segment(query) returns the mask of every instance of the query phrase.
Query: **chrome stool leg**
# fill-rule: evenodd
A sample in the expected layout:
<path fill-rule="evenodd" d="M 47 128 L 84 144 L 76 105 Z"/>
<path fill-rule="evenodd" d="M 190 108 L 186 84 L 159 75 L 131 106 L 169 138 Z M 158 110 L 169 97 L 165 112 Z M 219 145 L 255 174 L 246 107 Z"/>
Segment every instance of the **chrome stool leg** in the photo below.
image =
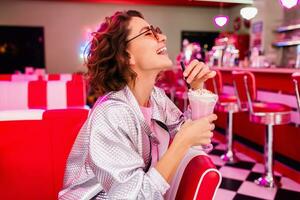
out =
<path fill-rule="evenodd" d="M 233 149 L 233 129 L 232 131 L 233 125 L 233 112 L 231 111 L 228 112 L 227 127 L 226 131 L 227 143 L 227 152 L 221 156 L 221 159 L 226 162 L 231 163 L 236 163 L 238 160 L 235 155 Z"/>
<path fill-rule="evenodd" d="M 266 134 L 264 151 L 265 163 L 265 174 L 261 177 L 256 180 L 255 181 L 256 184 L 266 187 L 275 187 L 273 186 L 278 185 L 275 181 L 273 171 L 273 125 L 269 124 L 267 127 Z"/>

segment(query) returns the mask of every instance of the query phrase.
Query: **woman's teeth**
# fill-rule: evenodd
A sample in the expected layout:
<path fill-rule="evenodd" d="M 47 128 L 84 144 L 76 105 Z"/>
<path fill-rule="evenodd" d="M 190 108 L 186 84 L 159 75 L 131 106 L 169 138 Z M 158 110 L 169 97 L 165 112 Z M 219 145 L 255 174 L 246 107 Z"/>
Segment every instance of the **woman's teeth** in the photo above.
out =
<path fill-rule="evenodd" d="M 157 51 L 157 54 L 161 55 L 162 54 L 166 54 L 167 52 L 167 48 L 165 47 L 161 48 Z"/>

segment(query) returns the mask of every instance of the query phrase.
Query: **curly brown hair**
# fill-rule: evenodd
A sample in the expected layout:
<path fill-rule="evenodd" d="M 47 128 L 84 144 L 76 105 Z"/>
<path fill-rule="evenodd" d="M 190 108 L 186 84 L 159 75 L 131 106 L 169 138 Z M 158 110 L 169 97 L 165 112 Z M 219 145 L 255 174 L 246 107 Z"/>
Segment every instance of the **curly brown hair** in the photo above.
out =
<path fill-rule="evenodd" d="M 136 77 L 136 73 L 129 67 L 129 54 L 126 50 L 127 46 L 127 37 L 129 33 L 128 25 L 131 18 L 136 17 L 144 18 L 140 12 L 133 10 L 130 10 L 121 12 L 119 11 L 113 15 L 105 18 L 105 22 L 102 23 L 97 31 L 91 34 L 93 37 L 88 48 L 86 64 L 88 69 L 87 73 L 91 89 L 98 95 L 103 95 L 108 92 L 113 91 L 117 91 L 123 89 L 130 81 L 134 81 Z"/>

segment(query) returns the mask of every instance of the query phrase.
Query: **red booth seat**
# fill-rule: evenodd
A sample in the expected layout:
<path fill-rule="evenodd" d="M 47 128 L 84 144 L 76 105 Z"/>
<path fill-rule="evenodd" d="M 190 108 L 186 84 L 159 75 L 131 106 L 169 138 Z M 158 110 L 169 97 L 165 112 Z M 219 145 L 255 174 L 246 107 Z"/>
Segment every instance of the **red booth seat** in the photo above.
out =
<path fill-rule="evenodd" d="M 36 120 L 32 116 L 31 120 L 21 120 L 17 114 L 17 119 L 4 120 L 0 120 L 0 198 L 11 200 L 19 199 L 26 200 L 56 200 L 63 183 L 64 172 L 67 158 L 77 134 L 87 117 L 89 111 L 84 109 L 63 109 L 59 110 L 48 110 L 43 113 L 42 120 L 38 116 Z M 220 184 L 221 178 L 208 156 L 202 155 L 195 157 L 189 162 L 184 171 L 184 175 L 181 179 L 178 189 L 176 199 L 200 199 L 205 200 L 212 199 Z"/>

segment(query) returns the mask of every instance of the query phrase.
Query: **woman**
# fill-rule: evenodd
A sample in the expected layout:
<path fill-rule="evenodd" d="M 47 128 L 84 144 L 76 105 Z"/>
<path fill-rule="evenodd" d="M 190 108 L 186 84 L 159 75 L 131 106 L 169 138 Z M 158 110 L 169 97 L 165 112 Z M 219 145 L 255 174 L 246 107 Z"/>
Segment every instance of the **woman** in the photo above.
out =
<path fill-rule="evenodd" d="M 170 182 L 178 166 L 188 149 L 192 146 L 210 143 L 214 126 L 213 122 L 217 116 L 213 114 L 199 120 L 184 122 L 183 114 L 179 110 L 168 98 L 163 91 L 153 86 L 160 71 L 171 67 L 172 63 L 167 54 L 166 42 L 167 38 L 161 32 L 159 28 L 155 28 L 146 22 L 138 11 L 116 12 L 112 17 L 107 17 L 99 29 L 94 35 L 89 52 L 87 64 L 91 85 L 101 96 L 95 104 L 89 117 L 82 128 L 74 144 L 68 159 L 65 173 L 63 190 L 59 194 L 59 199 L 162 199 L 169 187 Z M 198 89 L 206 79 L 213 77 L 216 73 L 209 70 L 204 64 L 194 60 L 184 72 L 187 82 L 191 84 L 193 89 Z M 175 138 L 168 148 L 170 136 Z"/>

